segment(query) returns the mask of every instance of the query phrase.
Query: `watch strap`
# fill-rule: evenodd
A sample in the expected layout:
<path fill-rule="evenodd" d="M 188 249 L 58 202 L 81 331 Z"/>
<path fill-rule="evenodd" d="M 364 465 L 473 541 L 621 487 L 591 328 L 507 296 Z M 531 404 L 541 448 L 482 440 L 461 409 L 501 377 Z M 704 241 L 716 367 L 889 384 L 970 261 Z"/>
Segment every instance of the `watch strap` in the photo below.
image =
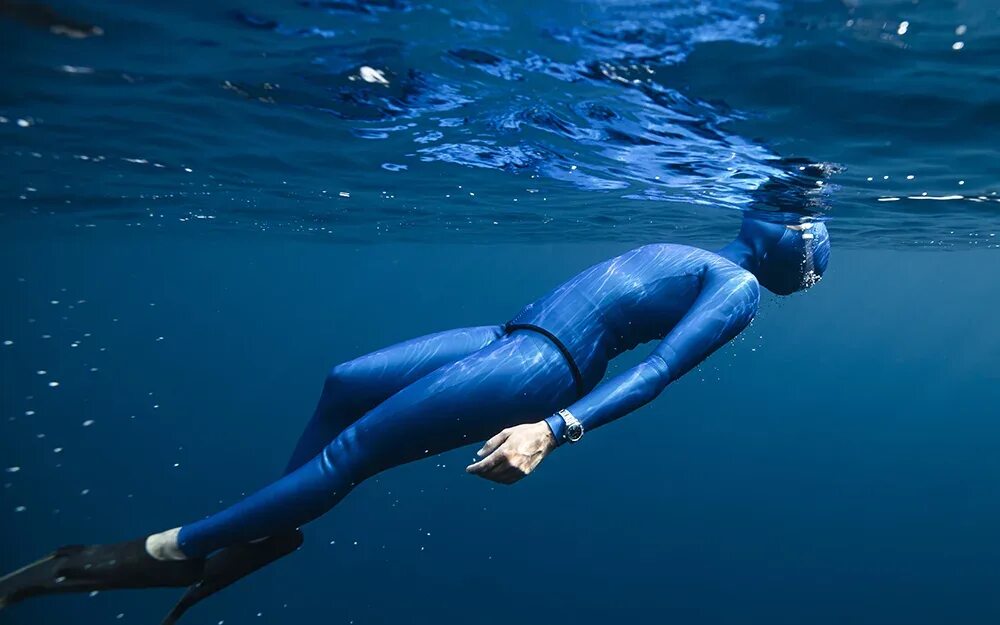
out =
<path fill-rule="evenodd" d="M 566 429 L 566 423 L 562 417 L 557 413 L 546 418 L 545 421 L 548 425 L 556 441 L 557 446 L 562 444 L 567 441 L 565 437 Z"/>
<path fill-rule="evenodd" d="M 569 431 L 570 427 L 575 425 L 582 429 L 582 424 L 568 409 L 564 409 L 545 419 L 555 438 L 557 446 L 567 442 L 576 442 L 569 439 Z"/>

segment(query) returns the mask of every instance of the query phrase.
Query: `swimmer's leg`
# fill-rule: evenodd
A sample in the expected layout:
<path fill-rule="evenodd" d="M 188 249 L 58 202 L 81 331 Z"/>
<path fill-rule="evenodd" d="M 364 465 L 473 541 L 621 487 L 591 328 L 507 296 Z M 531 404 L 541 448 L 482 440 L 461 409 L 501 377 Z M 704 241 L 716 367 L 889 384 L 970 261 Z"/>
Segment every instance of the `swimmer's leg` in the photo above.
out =
<path fill-rule="evenodd" d="M 285 472 L 290 473 L 315 456 L 346 428 L 393 394 L 443 365 L 457 361 L 485 347 L 503 335 L 503 327 L 494 325 L 451 330 L 420 337 L 385 348 L 336 366 L 328 373 L 320 399 L 313 415 L 299 439 Z"/>
<path fill-rule="evenodd" d="M 564 357 L 544 336 L 533 332 L 519 331 L 501 338 L 481 350 L 457 362 L 443 366 L 391 396 L 338 435 L 322 452 L 288 475 L 220 513 L 182 527 L 178 537 L 179 548 L 189 557 L 200 557 L 227 546 L 285 532 L 318 517 L 339 502 L 357 483 L 386 469 L 485 439 L 505 427 L 544 418 L 576 396 L 573 378 Z"/>

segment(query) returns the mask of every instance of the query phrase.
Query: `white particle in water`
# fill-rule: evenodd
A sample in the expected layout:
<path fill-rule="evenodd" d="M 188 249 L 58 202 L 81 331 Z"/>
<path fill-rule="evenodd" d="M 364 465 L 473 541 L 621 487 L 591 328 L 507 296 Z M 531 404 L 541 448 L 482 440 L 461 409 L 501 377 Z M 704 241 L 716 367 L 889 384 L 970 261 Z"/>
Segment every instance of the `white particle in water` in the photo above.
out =
<path fill-rule="evenodd" d="M 57 381 L 52 381 L 48 383 L 49 388 L 50 387 L 58 387 L 60 383 Z"/>
<path fill-rule="evenodd" d="M 4 340 L 3 343 L 4 346 L 12 346 L 14 343 L 14 341 L 10 340 Z"/>
<path fill-rule="evenodd" d="M 17 506 L 15 509 L 16 512 L 22 512 L 26 511 L 26 507 L 22 505 L 21 506 Z"/>
<path fill-rule="evenodd" d="M 48 371 L 44 370 L 39 370 L 35 373 L 38 375 L 46 375 Z"/>
<path fill-rule="evenodd" d="M 956 42 L 952 44 L 952 49 L 957 51 L 963 49 L 965 44 L 961 41 L 956 41 Z"/>
<path fill-rule="evenodd" d="M 350 193 L 345 191 L 342 191 L 337 194 L 341 197 L 348 198 L 350 198 Z"/>
<path fill-rule="evenodd" d="M 965 25 L 959 25 L 955 30 L 955 34 L 958 36 L 961 36 L 967 33 L 967 26 Z"/>
<path fill-rule="evenodd" d="M 35 413 L 35 411 L 33 410 L 28 410 L 24 412 L 25 416 L 33 416 Z"/>
<path fill-rule="evenodd" d="M 96 591 L 91 591 L 88 596 L 90 597 L 94 597 L 98 595 L 99 593 L 99 591 L 94 590 Z"/>
<path fill-rule="evenodd" d="M 90 490 L 88 489 L 83 489 L 80 494 L 85 496 L 85 495 L 89 494 Z"/>
<path fill-rule="evenodd" d="M 965 184 L 965 181 L 964 180 L 960 180 L 958 183 L 960 186 Z"/>
<path fill-rule="evenodd" d="M 23 118 L 19 118 L 16 123 L 19 127 L 25 128 L 30 126 L 31 124 L 32 123 L 28 120 Z"/>
<path fill-rule="evenodd" d="M 914 179 L 914 175 L 910 174 L 912 175 L 907 175 L 906 178 L 908 180 L 912 180 Z"/>
<path fill-rule="evenodd" d="M 63 450 L 63 448 L 62 447 L 57 447 L 53 449 L 53 452 L 59 454 L 57 453 L 61 453 Z"/>
<path fill-rule="evenodd" d="M 362 66 L 359 70 L 360 77 L 366 82 L 371 83 L 376 83 L 384 85 L 389 85 L 389 81 L 385 77 L 383 72 L 369 66 Z"/>
<path fill-rule="evenodd" d="M 82 424 L 83 427 L 89 427 L 94 424 L 95 420 L 87 419 L 89 420 L 85 420 Z"/>
<path fill-rule="evenodd" d="M 72 74 L 89 74 L 94 73 L 94 69 L 89 67 L 81 66 L 62 65 L 59 68 L 61 71 Z"/>
<path fill-rule="evenodd" d="M 18 466 L 11 466 L 5 470 L 9 473 L 15 473 L 20 471 L 20 467 Z"/>

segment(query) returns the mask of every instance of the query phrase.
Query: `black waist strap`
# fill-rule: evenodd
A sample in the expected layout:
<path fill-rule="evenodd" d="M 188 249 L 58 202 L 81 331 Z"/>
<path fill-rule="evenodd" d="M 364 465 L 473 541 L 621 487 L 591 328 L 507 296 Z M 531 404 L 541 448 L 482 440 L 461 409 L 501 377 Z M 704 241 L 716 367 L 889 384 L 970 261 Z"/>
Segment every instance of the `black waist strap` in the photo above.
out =
<path fill-rule="evenodd" d="M 564 344 L 553 334 L 547 330 L 539 326 L 533 324 L 508 322 L 504 326 L 505 331 L 509 333 L 518 330 L 528 330 L 536 332 L 546 337 L 561 353 L 564 357 L 570 369 L 574 382 L 578 398 L 584 397 L 584 386 L 581 373 L 576 363 L 571 354 Z"/>

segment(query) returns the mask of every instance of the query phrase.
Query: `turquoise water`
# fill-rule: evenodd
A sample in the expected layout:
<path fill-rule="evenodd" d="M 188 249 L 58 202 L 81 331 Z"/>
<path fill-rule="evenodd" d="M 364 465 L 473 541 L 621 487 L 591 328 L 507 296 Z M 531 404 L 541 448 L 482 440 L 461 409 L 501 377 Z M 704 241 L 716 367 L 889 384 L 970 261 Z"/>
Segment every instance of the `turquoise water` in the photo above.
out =
<path fill-rule="evenodd" d="M 0 190 L 0 423 L 2 570 L 32 559 L 58 544 L 117 540 L 177 524 L 213 511 L 279 475 L 330 365 L 393 342 L 443 328 L 500 322 L 575 271 L 641 243 L 666 240 L 714 247 L 732 237 L 744 208 L 827 218 L 834 246 L 830 270 L 815 290 L 789 298 L 765 297 L 759 317 L 742 336 L 647 407 L 552 455 L 535 475 L 510 489 L 466 476 L 467 449 L 397 469 L 363 485 L 333 512 L 308 528 L 305 549 L 192 611 L 189 623 L 683 622 L 688 623 L 995 623 L 1000 613 L 996 597 L 997 457 L 997 284 L 996 123 L 999 117 L 1000 16 L 991 2 L 896 2 L 705 3 L 684 9 L 664 3 L 178 3 L 167 6 L 53 5 L 58 15 L 3 4 L 0 34 L 13 50 L 0 61 L 9 80 L 0 92 Z M 156 623 L 177 593 L 146 591 L 55 598 L 0 612 L 2 623 Z M 618 372 L 642 355 L 630 354 L 613 365 Z"/>

